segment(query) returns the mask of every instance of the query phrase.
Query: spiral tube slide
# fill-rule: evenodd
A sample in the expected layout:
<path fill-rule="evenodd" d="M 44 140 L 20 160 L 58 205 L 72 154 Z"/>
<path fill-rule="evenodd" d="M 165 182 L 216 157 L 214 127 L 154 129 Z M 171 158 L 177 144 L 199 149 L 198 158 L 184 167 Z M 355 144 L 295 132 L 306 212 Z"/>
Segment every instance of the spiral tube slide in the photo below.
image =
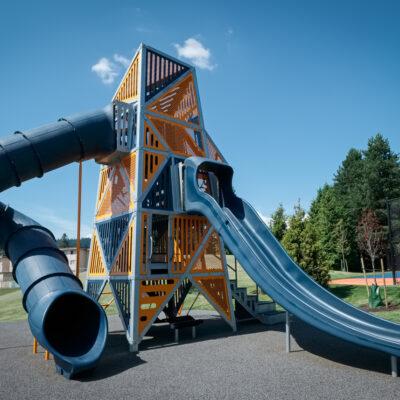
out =
<path fill-rule="evenodd" d="M 13 275 L 23 294 L 23 305 L 28 314 L 28 320 L 32 332 L 42 346 L 53 354 L 58 372 L 69 378 L 80 372 L 94 368 L 101 356 L 105 346 L 108 330 L 106 316 L 101 306 L 83 291 L 81 282 L 72 274 L 65 256 L 59 249 L 51 232 L 28 217 L 0 202 L 0 249 L 4 249 L 7 256 L 13 264 Z M 113 114 L 111 106 L 103 110 L 61 119 L 56 123 L 22 133 L 18 132 L 10 137 L 0 141 L 0 192 L 34 177 L 41 177 L 44 173 L 76 161 L 106 156 L 114 152 L 116 147 L 116 139 L 113 127 Z"/>

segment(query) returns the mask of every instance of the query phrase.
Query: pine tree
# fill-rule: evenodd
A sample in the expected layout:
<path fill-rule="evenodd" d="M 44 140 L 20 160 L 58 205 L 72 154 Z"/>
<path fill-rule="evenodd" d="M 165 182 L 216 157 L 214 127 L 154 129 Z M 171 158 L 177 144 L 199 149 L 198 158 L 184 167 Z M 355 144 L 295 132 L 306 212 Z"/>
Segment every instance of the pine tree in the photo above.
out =
<path fill-rule="evenodd" d="M 304 228 L 305 224 L 304 220 L 305 216 L 305 212 L 299 202 L 294 208 L 294 214 L 289 218 L 288 223 L 288 228 L 285 233 L 282 240 L 282 244 L 285 248 L 288 253 L 294 261 L 299 265 L 302 259 L 301 250 L 302 235 Z"/>
<path fill-rule="evenodd" d="M 269 224 L 270 230 L 279 241 L 282 241 L 284 235 L 287 229 L 286 217 L 284 208 L 283 207 L 281 203 L 272 215 L 270 223 Z"/>

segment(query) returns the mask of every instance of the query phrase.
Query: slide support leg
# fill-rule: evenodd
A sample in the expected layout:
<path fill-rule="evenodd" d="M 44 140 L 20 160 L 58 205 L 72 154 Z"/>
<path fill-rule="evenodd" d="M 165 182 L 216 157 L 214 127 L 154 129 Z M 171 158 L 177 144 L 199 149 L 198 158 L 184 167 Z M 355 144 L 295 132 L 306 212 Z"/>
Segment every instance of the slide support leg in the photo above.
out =
<path fill-rule="evenodd" d="M 398 377 L 398 364 L 397 357 L 392 355 L 391 358 L 391 365 L 392 377 Z"/>
<path fill-rule="evenodd" d="M 290 322 L 290 316 L 289 312 L 286 311 L 286 321 L 285 325 L 286 337 L 286 352 L 289 353 L 291 352 L 291 338 L 290 327 L 291 329 Z"/>

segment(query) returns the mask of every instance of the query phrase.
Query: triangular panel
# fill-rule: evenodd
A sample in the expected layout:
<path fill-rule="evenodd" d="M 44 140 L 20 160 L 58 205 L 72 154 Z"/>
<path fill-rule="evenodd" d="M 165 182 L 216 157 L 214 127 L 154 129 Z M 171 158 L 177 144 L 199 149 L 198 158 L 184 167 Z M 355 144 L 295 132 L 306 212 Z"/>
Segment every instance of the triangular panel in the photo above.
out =
<path fill-rule="evenodd" d="M 136 172 L 136 152 L 134 152 L 127 156 L 122 160 L 122 163 L 125 169 L 127 175 L 130 182 L 131 191 L 134 193 L 135 192 Z"/>
<path fill-rule="evenodd" d="M 126 214 L 121 216 L 96 224 L 101 246 L 106 264 L 108 270 L 109 270 L 114 260 L 114 258 L 126 233 L 131 216 L 131 214 Z"/>
<path fill-rule="evenodd" d="M 205 156 L 203 143 L 201 137 L 200 132 L 189 128 L 179 123 L 174 123 L 163 119 L 148 115 L 148 117 L 173 153 L 187 157 L 194 156 Z"/>
<path fill-rule="evenodd" d="M 104 167 L 106 168 L 102 168 L 100 172 L 100 176 L 98 192 L 97 205 L 96 209 L 98 209 L 100 205 L 103 198 L 104 193 L 110 181 L 110 178 L 114 170 L 112 167 Z"/>
<path fill-rule="evenodd" d="M 214 306 L 217 306 L 216 309 L 224 313 L 228 320 L 231 320 L 230 300 L 228 296 L 228 290 L 226 280 L 224 276 L 193 276 L 192 278 L 198 285 L 199 290 L 204 292 L 207 298 L 212 302 Z"/>
<path fill-rule="evenodd" d="M 147 108 L 150 111 L 165 115 L 184 121 L 199 124 L 199 112 L 198 99 L 192 74 L 191 73 L 175 84 L 160 97 L 156 100 L 148 105 Z"/>
<path fill-rule="evenodd" d="M 88 280 L 87 283 L 86 290 L 87 294 L 97 301 L 99 299 L 100 295 L 103 290 L 106 283 L 106 280 Z"/>
<path fill-rule="evenodd" d="M 165 158 L 162 154 L 145 151 L 143 159 L 144 164 L 143 173 L 143 191 L 144 191 L 162 164 Z"/>
<path fill-rule="evenodd" d="M 131 284 L 131 280 L 122 280 L 118 279 L 118 280 L 113 279 L 109 281 L 114 294 L 115 299 L 121 315 L 126 328 L 127 330 L 129 326 L 130 314 L 130 304 Z"/>
<path fill-rule="evenodd" d="M 151 128 L 147 122 L 145 122 L 144 125 L 144 146 L 153 149 L 161 150 L 165 150 L 165 148 L 159 139 L 157 134 Z"/>
<path fill-rule="evenodd" d="M 171 176 L 171 163 L 172 162 L 168 161 L 161 172 L 154 181 L 150 190 L 143 202 L 143 207 L 146 208 L 159 209 L 168 210 L 172 210 L 172 199 Z"/>
<path fill-rule="evenodd" d="M 143 334 L 146 327 L 150 326 L 153 320 L 162 310 L 163 304 L 173 291 L 178 280 L 169 278 L 167 279 L 162 279 L 140 280 L 139 298 L 139 318 L 138 327 L 139 335 Z"/>
<path fill-rule="evenodd" d="M 110 273 L 110 275 L 127 275 L 131 274 L 132 268 L 132 250 L 134 235 L 134 220 L 132 220 L 127 233 L 116 258 Z"/>
<path fill-rule="evenodd" d="M 213 231 L 208 239 L 206 244 L 202 252 L 194 264 L 191 271 L 192 273 L 199 272 L 207 273 L 208 272 L 218 272 L 224 270 L 224 266 L 221 254 L 221 248 L 222 248 L 220 239 L 217 233 Z"/>
<path fill-rule="evenodd" d="M 189 68 L 171 59 L 152 50 L 147 49 L 146 54 L 146 87 L 145 100 L 147 101 L 158 93 L 188 70 Z"/>
<path fill-rule="evenodd" d="M 97 237 L 96 233 L 94 233 L 92 237 L 90 256 L 89 264 L 89 268 L 88 275 L 91 276 L 99 276 L 104 275 L 106 274 L 106 270 L 104 265 L 100 246 Z"/>
<path fill-rule="evenodd" d="M 121 214 L 129 211 L 132 201 L 130 189 L 130 185 L 121 170 L 121 167 L 117 166 L 110 182 L 106 189 L 106 191 L 104 195 L 96 217 L 97 219 L 101 219 Z"/>
<path fill-rule="evenodd" d="M 210 228 L 210 225 L 208 221 L 205 217 L 180 215 L 178 216 L 174 216 L 172 223 L 173 256 L 172 258 L 171 273 L 184 273 L 189 264 Z"/>
<path fill-rule="evenodd" d="M 132 102 L 138 99 L 139 89 L 139 83 L 138 79 L 139 73 L 140 58 L 139 53 L 133 60 L 124 77 L 118 88 L 113 100 L 128 102 Z"/>

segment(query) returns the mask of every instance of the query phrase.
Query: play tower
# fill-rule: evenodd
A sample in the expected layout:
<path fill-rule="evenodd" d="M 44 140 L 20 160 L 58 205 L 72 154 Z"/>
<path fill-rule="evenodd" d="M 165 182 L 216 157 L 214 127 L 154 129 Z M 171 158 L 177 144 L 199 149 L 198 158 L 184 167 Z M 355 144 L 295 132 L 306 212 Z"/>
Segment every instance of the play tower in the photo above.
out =
<path fill-rule="evenodd" d="M 189 214 L 185 212 L 180 184 L 182 163 L 186 158 L 194 156 L 206 157 L 218 161 L 225 160 L 205 130 L 201 108 L 195 68 L 145 45 L 140 45 L 113 98 L 120 113 L 121 140 L 129 152 L 122 153 L 118 162 L 101 168 L 99 180 L 95 219 L 88 270 L 87 292 L 97 300 L 108 282 L 111 289 L 132 350 L 136 351 L 139 343 L 162 310 L 169 319 L 175 317 L 192 285 L 207 299 L 232 328 L 236 330 L 236 325 L 223 242 L 205 216 Z M 210 174 L 200 172 L 197 179 L 205 192 L 212 193 L 218 189 Z"/>

